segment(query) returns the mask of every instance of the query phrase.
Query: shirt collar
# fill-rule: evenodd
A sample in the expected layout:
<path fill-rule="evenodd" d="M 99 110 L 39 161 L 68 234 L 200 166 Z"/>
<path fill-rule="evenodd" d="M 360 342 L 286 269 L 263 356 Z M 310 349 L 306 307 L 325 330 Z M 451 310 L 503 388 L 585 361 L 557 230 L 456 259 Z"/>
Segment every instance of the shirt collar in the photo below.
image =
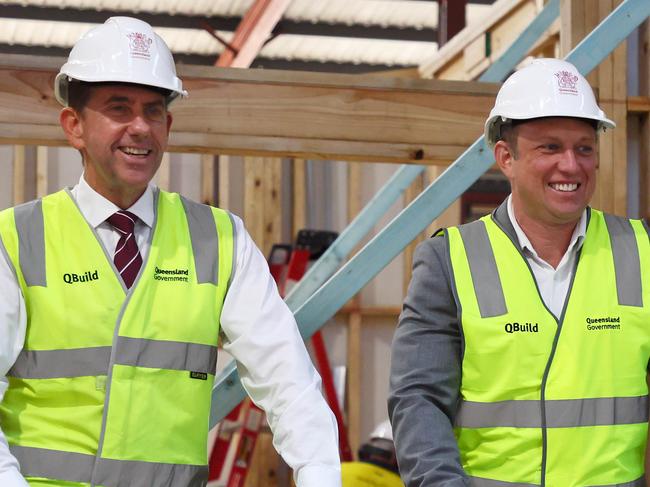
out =
<path fill-rule="evenodd" d="M 83 173 L 78 183 L 72 190 L 73 195 L 81 212 L 90 225 L 95 229 L 120 208 L 110 201 L 98 193 L 86 182 Z M 135 215 L 145 224 L 151 228 L 154 220 L 154 186 L 150 183 L 142 195 L 128 210 Z"/>
<path fill-rule="evenodd" d="M 521 249 L 529 252 L 537 258 L 539 258 L 530 241 L 520 226 L 515 218 L 511 195 L 509 195 L 507 201 L 507 207 L 508 215 L 516 234 Z M 587 211 L 585 208 L 573 232 L 567 251 L 577 251 L 582 246 L 586 232 Z"/>

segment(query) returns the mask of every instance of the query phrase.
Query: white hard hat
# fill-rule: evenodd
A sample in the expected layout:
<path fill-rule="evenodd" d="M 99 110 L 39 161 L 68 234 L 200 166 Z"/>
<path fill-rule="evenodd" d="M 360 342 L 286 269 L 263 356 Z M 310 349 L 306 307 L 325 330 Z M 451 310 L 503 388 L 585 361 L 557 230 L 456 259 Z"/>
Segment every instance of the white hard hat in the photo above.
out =
<path fill-rule="evenodd" d="M 56 99 L 66 107 L 68 103 L 68 84 L 70 80 L 90 82 L 116 82 L 131 83 L 169 90 L 170 94 L 167 98 L 168 103 L 179 96 L 187 96 L 187 91 L 183 90 L 181 80 L 177 77 L 173 57 L 168 47 L 146 22 L 131 17 L 111 17 L 105 23 L 90 30 L 79 39 L 71 50 L 68 60 L 62 67 L 55 80 L 54 90 Z"/>
<path fill-rule="evenodd" d="M 493 108 L 485 124 L 485 138 L 488 146 L 493 147 L 500 138 L 500 127 L 512 120 L 524 120 L 542 117 L 564 117 L 581 118 L 596 121 L 599 129 L 614 128 L 616 123 L 607 118 L 596 102 L 593 92 L 588 82 L 570 62 L 549 58 L 539 58 L 511 75 L 504 83 L 499 91 Z"/>
<path fill-rule="evenodd" d="M 393 437 L 391 424 L 390 424 L 389 420 L 385 420 L 376 426 L 370 435 L 370 440 L 377 438 L 381 439 L 385 439 L 393 441 Z"/>

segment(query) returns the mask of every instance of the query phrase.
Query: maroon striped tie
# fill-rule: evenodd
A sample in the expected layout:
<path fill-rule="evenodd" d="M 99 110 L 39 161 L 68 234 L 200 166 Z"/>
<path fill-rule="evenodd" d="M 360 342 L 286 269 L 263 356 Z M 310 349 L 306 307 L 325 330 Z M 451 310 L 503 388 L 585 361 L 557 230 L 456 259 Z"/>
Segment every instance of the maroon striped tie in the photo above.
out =
<path fill-rule="evenodd" d="M 134 233 L 134 227 L 138 217 L 127 211 L 117 211 L 106 220 L 120 233 L 120 238 L 117 244 L 114 256 L 114 263 L 124 282 L 127 288 L 131 287 L 139 271 L 142 264 L 142 259 L 137 244 Z"/>

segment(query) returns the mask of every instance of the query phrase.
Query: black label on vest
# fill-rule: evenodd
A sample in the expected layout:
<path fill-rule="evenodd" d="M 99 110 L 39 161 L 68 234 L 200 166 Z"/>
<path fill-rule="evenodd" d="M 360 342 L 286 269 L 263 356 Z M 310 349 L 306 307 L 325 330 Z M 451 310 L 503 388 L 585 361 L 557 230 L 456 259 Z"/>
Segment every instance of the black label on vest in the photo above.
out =
<path fill-rule="evenodd" d="M 190 374 L 190 378 L 195 379 L 203 380 L 207 380 L 209 374 L 201 372 L 191 371 Z"/>

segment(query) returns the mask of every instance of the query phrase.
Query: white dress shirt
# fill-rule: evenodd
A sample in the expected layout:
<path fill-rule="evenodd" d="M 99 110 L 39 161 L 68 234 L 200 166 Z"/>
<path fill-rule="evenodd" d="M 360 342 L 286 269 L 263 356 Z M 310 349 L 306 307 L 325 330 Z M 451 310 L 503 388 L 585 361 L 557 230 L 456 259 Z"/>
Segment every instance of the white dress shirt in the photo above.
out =
<path fill-rule="evenodd" d="M 508 215 L 516 233 L 521 248 L 532 270 L 542 298 L 548 309 L 558 318 L 562 313 L 578 252 L 583 243 L 586 231 L 587 210 L 584 210 L 571 238 L 568 248 L 557 267 L 555 268 L 539 257 L 528 238 L 518 223 L 513 211 L 512 197 L 508 196 L 507 205 Z"/>
<path fill-rule="evenodd" d="M 293 470 L 298 487 L 340 487 L 341 479 L 338 451 L 338 435 L 336 422 L 320 391 L 321 380 L 310 359 L 291 313 L 279 295 L 265 259 L 245 229 L 241 219 L 234 217 L 236 239 L 234 275 L 222 308 L 221 327 L 226 338 L 223 348 L 237 360 L 238 370 L 243 386 L 255 403 L 265 410 L 273 435 L 273 444 Z M 23 347 L 26 325 L 25 303 L 20 288 L 5 255 L 0 254 L 0 402 L 8 386 L 6 375 Z M 82 177 L 71 192 L 84 217 L 95 230 L 110 255 L 114 252 L 120 234 L 105 220 L 119 208 L 93 190 Z M 137 202 L 128 210 L 140 218 L 135 227 L 136 240 L 144 260 L 149 250 L 148 241 L 154 219 L 154 193 L 151 184 Z M 0 428 L 0 487 L 27 487 L 26 483 L 20 474 L 17 462 L 9 451 L 5 437 Z"/>

